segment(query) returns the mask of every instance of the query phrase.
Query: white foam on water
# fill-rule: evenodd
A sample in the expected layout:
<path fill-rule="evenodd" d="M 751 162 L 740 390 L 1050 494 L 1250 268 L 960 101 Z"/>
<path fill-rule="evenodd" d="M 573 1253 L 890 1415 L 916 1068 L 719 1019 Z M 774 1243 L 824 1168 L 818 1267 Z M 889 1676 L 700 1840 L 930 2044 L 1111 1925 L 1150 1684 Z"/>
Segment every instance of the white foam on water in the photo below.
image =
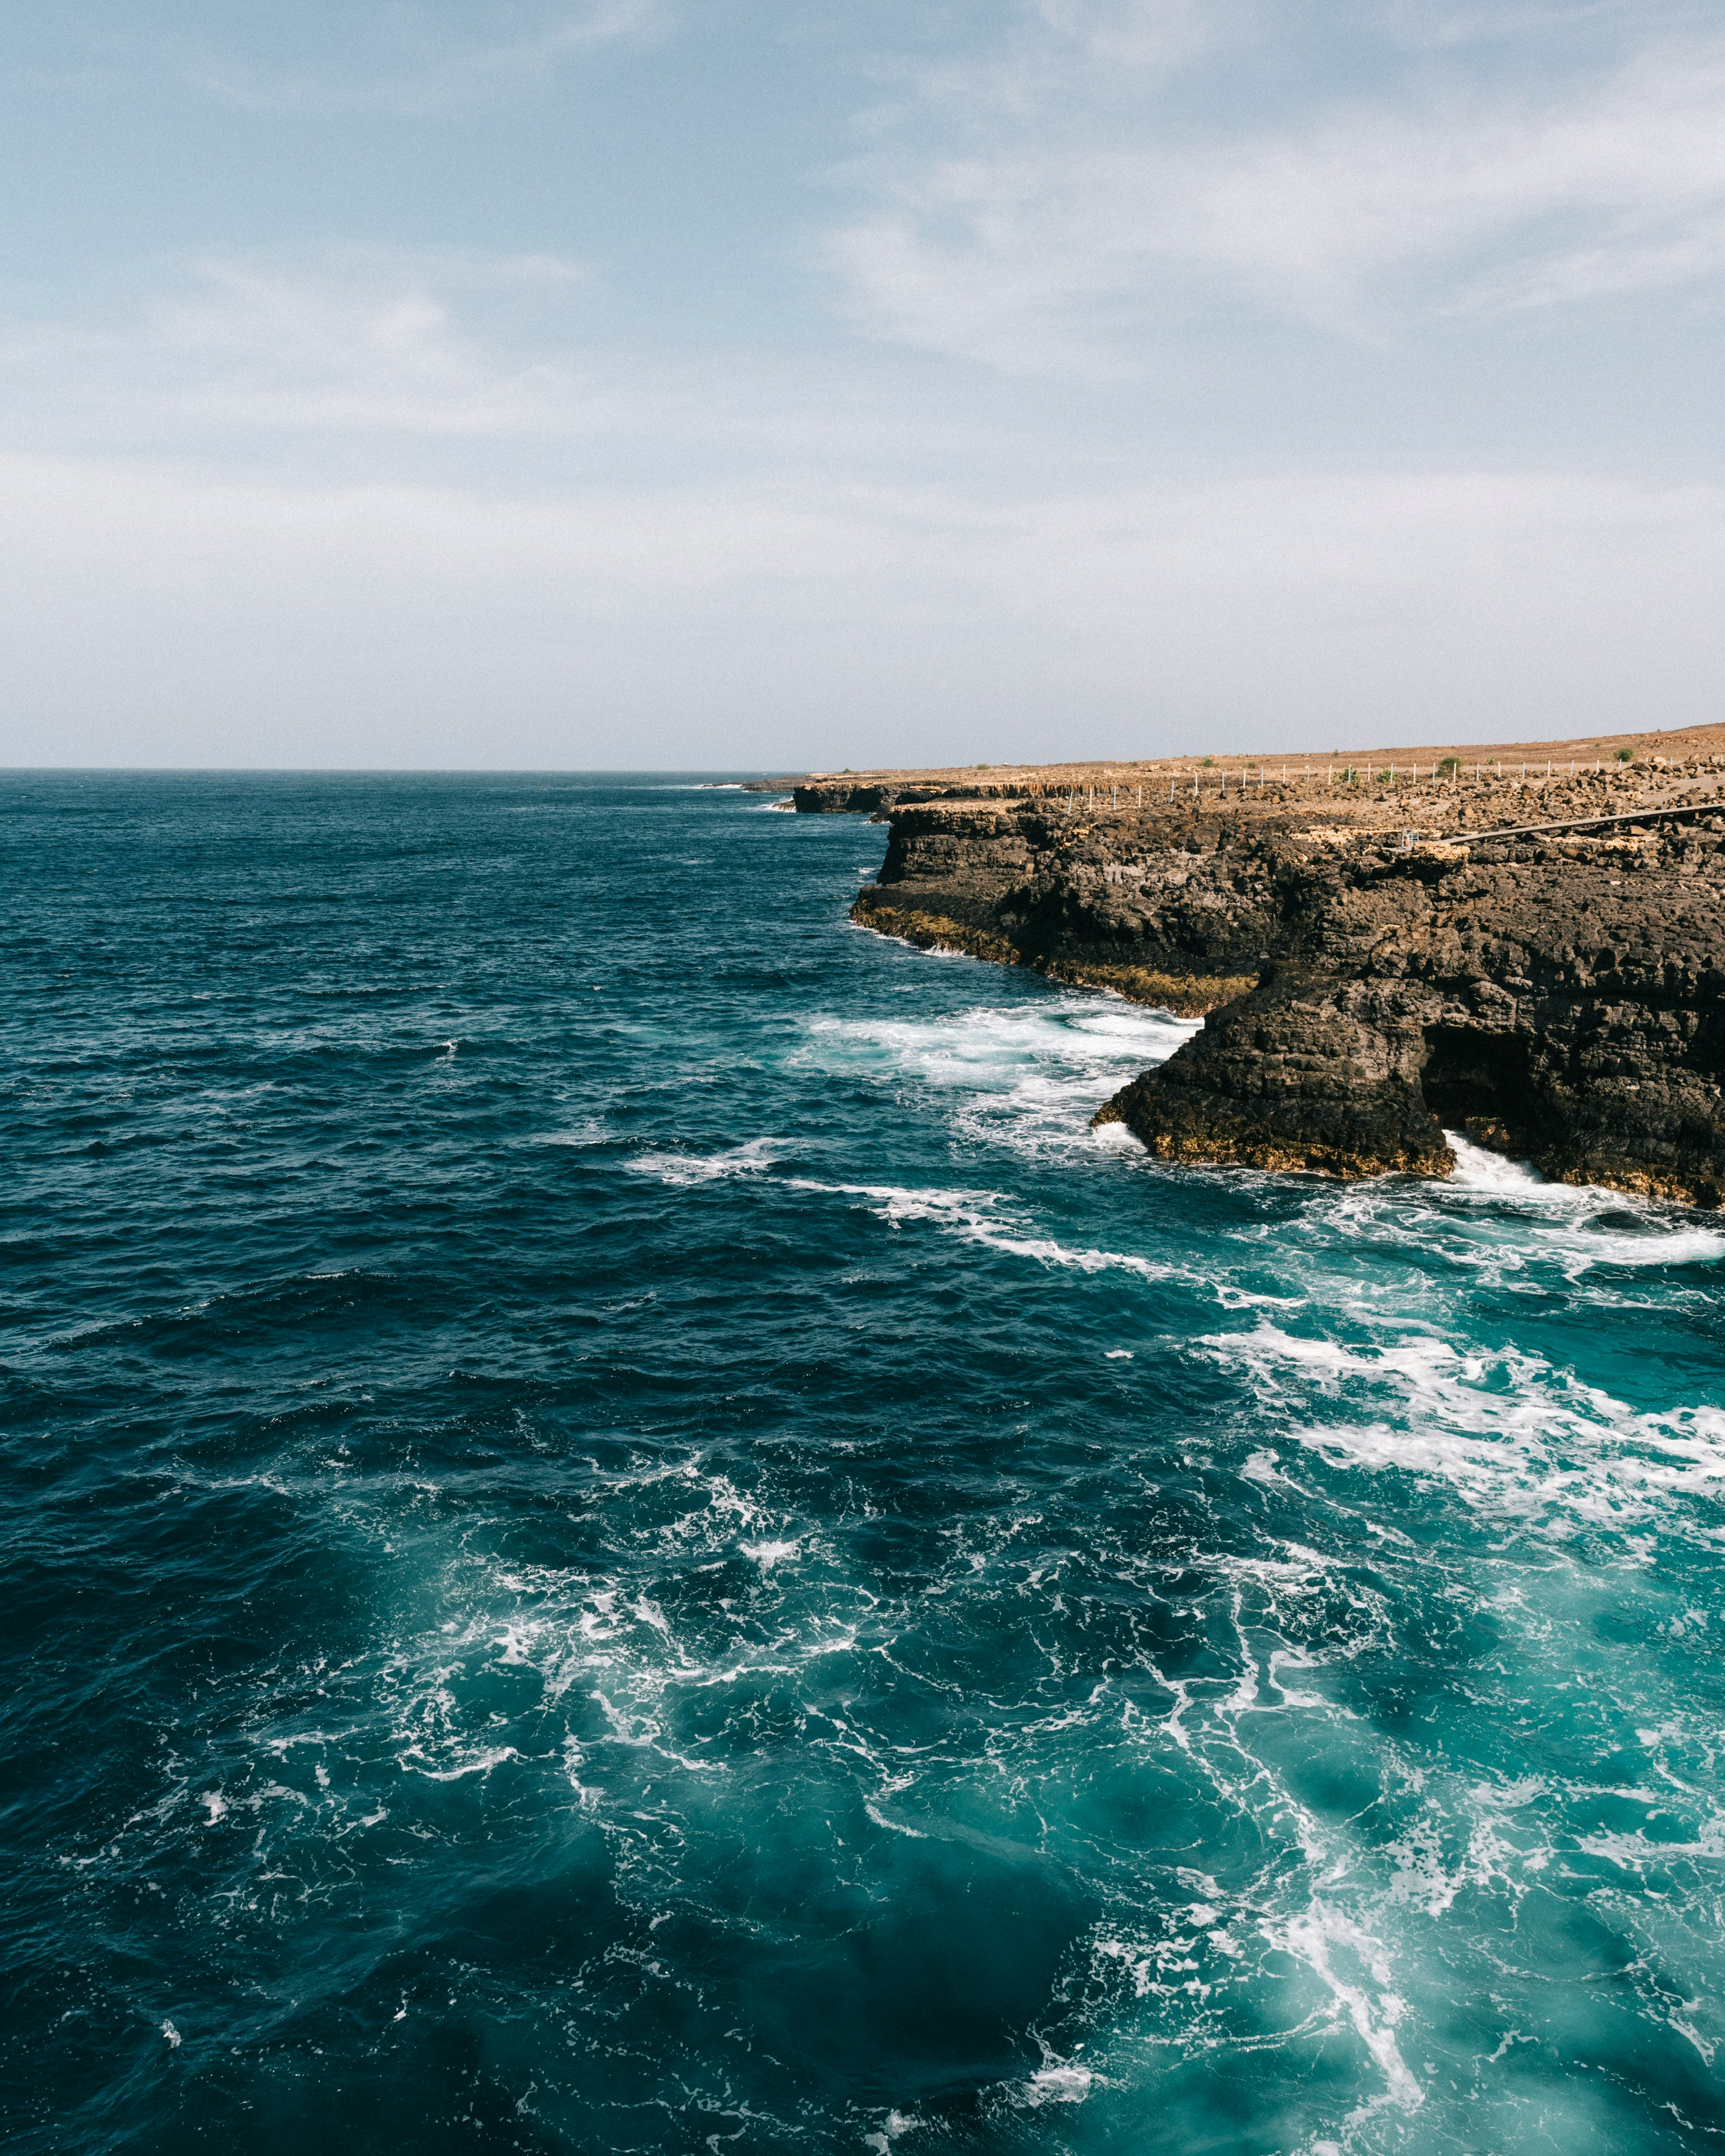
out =
<path fill-rule="evenodd" d="M 1088 2100 L 1096 2078 L 1091 2069 L 1081 2065 L 1056 2063 L 1045 2066 L 1033 2073 L 1019 2089 L 1020 2101 L 1033 2109 L 1050 2103 L 1078 2104 Z"/>
<path fill-rule="evenodd" d="M 447 1768 L 434 1768 L 424 1763 L 427 1755 L 421 1746 L 411 1745 L 397 1759 L 403 1772 L 412 1772 L 429 1781 L 446 1783 L 458 1780 L 475 1774 L 487 1774 L 499 1765 L 521 1756 L 513 1746 L 485 1748 Z"/>
<path fill-rule="evenodd" d="M 518 1760 L 527 1773 L 546 1756 L 542 1718 L 548 1709 L 588 1722 L 564 1732 L 560 1777 L 584 1810 L 606 1817 L 640 1779 L 675 1767 L 705 1782 L 724 1774 L 724 1753 L 703 1757 L 710 1734 L 680 1748 L 673 1735 L 684 1703 L 705 1693 L 722 1697 L 733 1686 L 751 1701 L 761 1682 L 795 1682 L 801 1670 L 855 1647 L 856 1625 L 822 1608 L 783 1609 L 777 1583 L 820 1551 L 806 1527 L 692 1457 L 610 1477 L 606 1486 L 620 1505 L 638 1496 L 649 1504 L 651 1524 L 632 1537 L 629 1568 L 613 1577 L 556 1566 L 451 1563 L 444 1606 L 459 1612 L 398 1644 L 376 1679 L 396 1768 L 438 1783 L 463 1782 Z M 653 1581 L 729 1568 L 734 1579 L 739 1554 L 757 1569 L 758 1586 L 732 1588 L 739 1600 L 729 1642 L 715 1648 L 705 1611 L 691 1631 L 656 1594 Z M 756 1619 L 764 1594 L 777 1614 L 763 1628 Z M 501 1698 L 491 1676 L 508 1671 L 513 1681 Z M 519 1679 L 536 1671 L 540 1686 L 524 1696 Z M 595 1734 L 588 1702 L 603 1721 Z"/>
<path fill-rule="evenodd" d="M 897 1228 L 907 1222 L 927 1222 L 970 1242 L 1045 1265 L 1091 1273 L 1121 1269 L 1153 1281 L 1170 1277 L 1179 1269 L 1130 1254 L 1098 1249 L 1068 1246 L 1005 1218 L 999 1210 L 1008 1202 L 999 1193 L 916 1189 L 898 1186 L 839 1183 L 802 1178 L 785 1178 L 779 1187 L 860 1199 L 876 1217 Z"/>
<path fill-rule="evenodd" d="M 1153 1950 L 1147 1950 L 1142 1942 L 1111 1938 L 1099 1938 L 1094 1942 L 1093 1952 L 1104 1958 L 1122 1963 L 1132 1980 L 1135 1997 L 1142 1999 L 1148 1997 L 1153 1989 L 1158 1968 L 1158 1958 Z"/>
<path fill-rule="evenodd" d="M 906 1824 L 890 1818 L 881 1812 L 875 1803 L 871 1799 L 865 1800 L 864 1808 L 868 1816 L 879 1826 L 911 1839 L 925 1840 L 929 1838 L 925 1831 L 913 1828 Z"/>
<path fill-rule="evenodd" d="M 1219 1361 L 1245 1369 L 1254 1380 L 1260 1413 L 1271 1414 L 1288 1438 L 1339 1463 L 1375 1471 L 1398 1469 L 1451 1485 L 1474 1506 L 1523 1516 L 1553 1509 L 1578 1519 L 1619 1526 L 1655 1517 L 1676 1496 L 1717 1494 L 1725 1484 L 1725 1411 L 1708 1406 L 1640 1413 L 1534 1355 L 1511 1348 L 1469 1354 L 1425 1332 L 1411 1332 L 1376 1345 L 1348 1346 L 1327 1338 L 1301 1337 L 1265 1321 L 1250 1333 L 1210 1335 L 1195 1344 Z M 1352 1423 L 1313 1414 L 1319 1403 L 1344 1391 L 1370 1415 Z"/>
<path fill-rule="evenodd" d="M 1725 1856 L 1725 1819 L 1716 1816 L 1706 1821 L 1699 1837 L 1686 1841 L 1648 1839 L 1644 1827 L 1631 1833 L 1620 1831 L 1579 1835 L 1575 1845 L 1582 1853 L 1601 1857 L 1627 1871 L 1639 1874 L 1648 1866 L 1664 1870 L 1680 1857 L 1715 1863 Z M 1627 1793 L 1635 1800 L 1651 1804 L 1659 1801 L 1655 1796 L 1638 1792 Z"/>
<path fill-rule="evenodd" d="M 1478 1146 L 1455 1131 L 1446 1130 L 1444 1134 L 1456 1158 L 1456 1167 L 1450 1180 L 1450 1188 L 1495 1193 L 1506 1192 L 1521 1195 L 1567 1188 L 1548 1183 L 1528 1162 L 1517 1160 Z"/>
<path fill-rule="evenodd" d="M 1725 1256 L 1725 1233 L 1676 1222 L 1671 1209 L 1603 1187 L 1549 1182 L 1528 1163 L 1491 1152 L 1451 1131 L 1445 1133 L 1457 1158 L 1457 1169 L 1444 1187 L 1446 1191 L 1511 1202 L 1524 1213 L 1530 1255 L 1551 1257 L 1572 1280 L 1598 1265 L 1651 1267 L 1712 1262 Z M 1633 1226 L 1599 1224 L 1602 1212 L 1613 1222 L 1633 1221 Z"/>
<path fill-rule="evenodd" d="M 952 1113 L 966 1134 L 1034 1153 L 1092 1142 L 1089 1118 L 1107 1097 L 1142 1070 L 1165 1060 L 1199 1026 L 1108 995 L 1066 993 L 1004 1009 L 983 1006 L 934 1019 L 874 1019 L 824 1014 L 808 1020 L 802 1059 L 838 1070 L 894 1073 L 955 1096 Z M 1110 1147 L 1121 1143 L 1115 1127 L 1106 1127 Z"/>
<path fill-rule="evenodd" d="M 1122 1122 L 1112 1122 L 1087 1130 L 1089 1143 L 1096 1150 L 1137 1158 L 1142 1155 L 1143 1149 L 1139 1141 Z"/>
<path fill-rule="evenodd" d="M 1550 1280 L 1611 1313 L 1647 1308 L 1650 1293 L 1712 1304 L 1723 1283 L 1703 1272 L 1680 1284 L 1642 1284 L 1649 1271 L 1680 1267 L 1715 1267 L 1725 1260 L 1725 1233 L 1685 1209 L 1601 1188 L 1545 1182 L 1529 1167 L 1486 1152 L 1451 1132 L 1462 1166 L 1451 1180 L 1385 1178 L 1315 1189 L 1303 1202 L 1304 1234 L 1280 1239 L 1276 1257 L 1312 1301 L 1351 1319 L 1375 1306 L 1422 1314 L 1438 1330 L 1466 1328 L 1469 1316 L 1453 1299 L 1456 1286 L 1534 1287 Z"/>
<path fill-rule="evenodd" d="M 655 1176 L 670 1187 L 684 1187 L 761 1172 L 773 1166 L 781 1142 L 762 1137 L 715 1155 L 701 1155 L 656 1152 L 638 1155 L 623 1164 L 632 1173 Z"/>
<path fill-rule="evenodd" d="M 1266 1841 L 1264 1868 L 1221 1889 L 1216 1878 L 1182 1868 L 1176 1876 L 1192 1901 L 1153 1910 L 1149 1922 L 1097 1931 L 1097 1973 L 1117 1972 L 1118 1990 L 1140 2003 L 1142 2060 L 1153 2075 L 1168 2046 L 1189 2057 L 1287 2048 L 1296 2071 L 1310 2046 L 1344 2035 L 1360 2048 L 1348 2084 L 1335 2087 L 1309 2125 L 1301 2148 L 1356 2148 L 1401 2145 L 1402 2122 L 1430 2106 L 1419 2068 L 1437 2037 L 1424 2027 L 1428 2010 L 1443 2025 L 1454 1953 L 1472 1937 L 1473 1917 L 1455 1912 L 1461 1887 L 1517 1896 L 1546 1871 L 1555 1853 L 1533 1825 L 1512 1840 L 1492 1832 L 1492 1819 L 1539 1792 L 1518 1785 L 1471 1789 L 1429 1753 L 1379 1745 L 1343 1704 L 1320 1702 L 1334 1731 L 1322 1749 L 1378 1768 L 1376 1807 L 1424 1796 L 1411 1820 L 1387 1846 L 1357 1823 L 1312 1812 L 1297 1792 L 1314 1755 L 1310 1735 L 1284 1743 L 1285 1720 L 1239 1721 L 1240 1697 L 1193 1699 L 1180 1680 L 1184 1731 L 1127 1713 L 1121 1726 L 1157 1749 L 1172 1739 L 1210 1781 L 1225 1809 L 1255 1819 Z M 1334 1636 L 1333 1601 L 1301 1610 L 1227 1596 L 1235 1640 L 1245 1666 L 1286 1659 L 1254 1643 L 1300 1625 Z M 1301 1964 L 1311 1997 L 1249 2032 L 1227 2002 L 1286 1981 L 1277 1964 L 1285 1954 Z M 1222 1568 L 1240 1579 L 1260 1570 L 1297 1589 L 1301 1569 L 1348 1563 L 1307 1552 L 1256 1566 L 1239 1558 Z M 1134 2025 L 1117 2005 L 1107 2020 L 1116 2045 Z M 1467 1928 L 1445 1938 L 1431 1927 L 1459 1922 Z M 1353 1636 L 1330 1651 L 1351 1656 Z M 1646 1844 L 1623 1853 L 1650 1856 Z"/>
<path fill-rule="evenodd" d="M 1710 1229 L 1683 1229 L 1656 1234 L 1631 1235 L 1595 1233 L 1584 1249 L 1565 1250 L 1566 1266 L 1573 1260 L 1573 1270 L 1578 1273 L 1597 1265 L 1630 1266 L 1680 1265 L 1714 1261 L 1725 1256 L 1725 1236 Z"/>
<path fill-rule="evenodd" d="M 1347 2123 L 1353 2126 L 1384 2102 L 1407 2111 L 1420 2107 L 1425 2094 L 1403 2059 L 1394 2030 L 1407 2012 L 1405 2001 L 1393 1989 L 1390 1967 L 1384 1947 L 1346 1912 L 1315 1899 L 1306 1911 L 1289 1922 L 1261 1927 L 1266 1940 L 1305 1964 L 1330 1992 L 1338 2019 L 1345 2017 L 1384 2077 L 1384 2097 L 1358 2108 Z M 1358 1975 L 1340 1970 L 1335 1963 L 1338 1950 L 1345 1950 L 1359 1968 Z"/>
<path fill-rule="evenodd" d="M 764 1573 L 770 1573 L 777 1564 L 795 1558 L 799 1553 L 800 1545 L 794 1541 L 780 1540 L 740 1544 L 741 1553 L 754 1560 Z"/>
<path fill-rule="evenodd" d="M 881 2130 L 863 2136 L 863 2145 L 877 2153 L 877 2156 L 885 2156 L 893 2143 L 903 2135 L 924 2127 L 927 2123 L 914 2114 L 906 2114 L 895 2108 L 889 2112 Z"/>

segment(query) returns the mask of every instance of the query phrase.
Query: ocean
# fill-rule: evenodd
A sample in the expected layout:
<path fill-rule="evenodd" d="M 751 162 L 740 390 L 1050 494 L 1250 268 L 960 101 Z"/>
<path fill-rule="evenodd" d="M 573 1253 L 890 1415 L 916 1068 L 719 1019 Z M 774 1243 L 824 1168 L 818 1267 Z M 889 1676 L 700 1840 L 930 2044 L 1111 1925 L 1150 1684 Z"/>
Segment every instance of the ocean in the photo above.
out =
<path fill-rule="evenodd" d="M 1092 1111 L 1192 1029 L 1144 1008 L 876 937 L 847 920 L 886 834 L 689 778 L 16 775 L 5 778 L 4 1036 L 4 2111 L 13 2152 L 1646 2152 L 1712 2148 L 1725 2131 L 1725 1234 L 1707 1217 L 1562 1187 L 1465 1146 L 1455 1182 L 1354 1184 L 1162 1167 Z"/>

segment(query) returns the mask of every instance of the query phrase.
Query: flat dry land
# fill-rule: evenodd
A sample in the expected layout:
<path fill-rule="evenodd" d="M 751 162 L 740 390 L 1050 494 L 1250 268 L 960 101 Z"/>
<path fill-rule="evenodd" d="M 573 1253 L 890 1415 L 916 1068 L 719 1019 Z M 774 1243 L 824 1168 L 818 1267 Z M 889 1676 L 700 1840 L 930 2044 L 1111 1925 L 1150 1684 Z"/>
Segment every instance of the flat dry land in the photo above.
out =
<path fill-rule="evenodd" d="M 1416 825 L 1430 835 L 1461 836 L 1486 830 L 1694 804 L 1725 808 L 1725 724 L 1676 730 L 1523 742 L 1407 746 L 1300 755 L 1286 753 L 808 774 L 802 784 L 832 808 L 851 789 L 881 789 L 902 808 L 921 803 L 961 811 L 966 804 L 1040 798 L 1075 811 L 1087 828 L 1104 829 L 1157 812 L 1312 816 L 1317 822 L 1369 829 Z"/>
<path fill-rule="evenodd" d="M 1631 785 L 1646 786 L 1649 767 L 1663 757 L 1670 765 L 1701 764 L 1725 756 L 1725 723 L 1681 729 L 1489 744 L 1444 743 L 1173 757 L 809 773 L 808 783 L 880 783 L 952 789 L 973 788 L 980 798 L 1019 790 L 1047 792 L 1144 785 L 1147 803 L 1153 781 L 1165 790 L 1170 780 L 1219 783 L 1220 779 L 1332 784 L 1350 769 L 1372 783 L 1393 768 L 1398 780 L 1424 780 L 1452 757 L 1464 779 L 1477 771 L 1505 780 L 1537 778 L 1568 776 L 1570 768 L 1598 764 Z M 1618 762 L 1621 751 L 1630 752 L 1627 763 Z"/>

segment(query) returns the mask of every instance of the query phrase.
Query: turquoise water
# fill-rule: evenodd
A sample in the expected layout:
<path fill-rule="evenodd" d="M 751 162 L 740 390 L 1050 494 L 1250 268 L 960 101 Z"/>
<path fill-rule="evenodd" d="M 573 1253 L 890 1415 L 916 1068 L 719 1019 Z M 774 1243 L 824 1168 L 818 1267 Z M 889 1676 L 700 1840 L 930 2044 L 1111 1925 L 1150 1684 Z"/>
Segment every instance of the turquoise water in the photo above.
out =
<path fill-rule="evenodd" d="M 4 1617 L 6 2113 L 18 2150 L 1026 2151 L 1649 2151 L 1711 2147 L 1725 2128 L 1722 1235 L 1707 1219 L 1564 1188 L 1471 1152 L 1455 1184 L 1353 1187 L 1160 1168 L 1089 1114 L 1189 1029 L 1139 1009 L 866 935 L 845 917 L 886 834 L 852 819 L 793 819 L 740 792 L 585 780 L 13 777 L 7 781 Z"/>

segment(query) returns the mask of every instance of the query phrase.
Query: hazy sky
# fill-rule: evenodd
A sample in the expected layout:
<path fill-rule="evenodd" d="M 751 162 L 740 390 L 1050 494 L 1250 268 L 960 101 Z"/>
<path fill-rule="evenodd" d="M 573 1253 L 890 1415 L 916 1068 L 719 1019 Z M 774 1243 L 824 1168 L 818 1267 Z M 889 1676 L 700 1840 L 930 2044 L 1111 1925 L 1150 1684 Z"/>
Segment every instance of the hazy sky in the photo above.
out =
<path fill-rule="evenodd" d="M 0 192 L 0 762 L 503 767 L 837 765 L 1472 738 L 1650 726 L 1725 716 L 1725 21 L 1717 3 L 1189 0 L 438 0 L 373 7 L 366 0 L 73 0 L 5 17 Z"/>

